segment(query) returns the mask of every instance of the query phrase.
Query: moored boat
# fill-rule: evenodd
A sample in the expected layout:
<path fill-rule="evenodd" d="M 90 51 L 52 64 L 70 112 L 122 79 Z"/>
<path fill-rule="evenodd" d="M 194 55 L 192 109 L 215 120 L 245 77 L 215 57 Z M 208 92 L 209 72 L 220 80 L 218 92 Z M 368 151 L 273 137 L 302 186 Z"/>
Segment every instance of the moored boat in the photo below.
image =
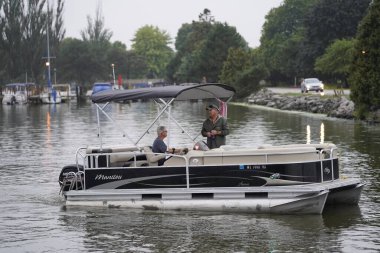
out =
<path fill-rule="evenodd" d="M 210 151 L 202 141 L 196 141 L 173 119 L 176 124 L 190 137 L 192 150 L 178 154 L 154 154 L 149 146 L 139 146 L 139 141 L 154 125 L 161 116 L 168 111 L 174 101 L 201 99 L 217 99 L 227 103 L 235 93 L 234 89 L 224 84 L 201 84 L 145 88 L 130 90 L 111 90 L 99 92 L 91 97 L 97 108 L 99 114 L 105 114 L 111 119 L 106 109 L 110 102 L 123 102 L 136 99 L 152 99 L 160 104 L 161 109 L 154 121 L 150 124 L 142 135 L 135 141 L 125 133 L 132 144 L 128 146 L 104 145 L 99 129 L 100 146 L 89 146 L 77 149 L 75 165 L 64 166 L 59 179 L 61 190 L 67 205 L 121 206 L 146 209 L 205 210 L 262 213 L 322 213 L 326 203 L 335 204 L 358 204 L 363 185 L 356 179 L 341 179 L 340 174 L 337 147 L 333 144 L 294 144 L 278 146 L 263 145 L 259 147 L 237 147 L 225 145 Z M 161 167 L 157 162 L 164 156 L 168 157 Z"/>
<path fill-rule="evenodd" d="M 28 102 L 28 98 L 35 92 L 36 92 L 36 85 L 33 83 L 10 83 L 12 84 L 7 84 L 3 93 L 3 98 L 2 103 L 11 105 L 12 104 L 25 104 Z"/>
<path fill-rule="evenodd" d="M 40 101 L 44 104 L 59 104 L 63 101 L 62 100 L 60 92 L 53 88 L 48 88 L 50 87 L 46 88 L 40 93 Z"/>
<path fill-rule="evenodd" d="M 76 96 L 72 91 L 71 88 L 70 84 L 54 84 L 53 83 L 52 88 L 56 90 L 57 93 L 58 91 L 61 98 L 61 102 L 64 103 L 68 101 L 69 101 Z"/>

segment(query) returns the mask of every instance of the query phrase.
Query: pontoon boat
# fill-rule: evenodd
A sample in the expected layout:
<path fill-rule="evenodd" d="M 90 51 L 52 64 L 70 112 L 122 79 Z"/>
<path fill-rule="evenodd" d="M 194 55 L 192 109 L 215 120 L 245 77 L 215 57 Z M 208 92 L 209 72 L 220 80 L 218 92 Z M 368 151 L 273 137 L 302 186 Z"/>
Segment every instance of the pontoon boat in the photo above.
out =
<path fill-rule="evenodd" d="M 174 101 L 206 99 L 217 99 L 226 103 L 231 99 L 235 92 L 232 87 L 221 84 L 197 84 L 146 88 L 127 90 L 108 90 L 94 94 L 91 98 L 97 109 L 100 144 L 96 146 L 86 146 L 77 150 L 75 164 L 63 167 L 59 177 L 60 191 L 67 205 L 80 205 L 136 208 L 158 210 L 193 210 L 268 213 L 304 213 L 321 214 L 326 204 L 358 204 L 363 185 L 358 179 L 342 179 L 339 171 L 338 150 L 334 144 L 296 144 L 277 146 L 264 145 L 254 148 L 226 146 L 210 150 L 203 142 L 191 137 L 173 117 L 173 121 L 190 137 L 193 148 L 186 153 L 176 155 L 172 154 L 154 154 L 149 146 L 139 146 L 140 140 L 155 124 L 160 117 L 170 113 L 170 107 Z M 116 146 L 103 144 L 99 120 L 100 113 L 112 120 L 106 109 L 112 102 L 123 102 L 138 99 L 153 99 L 160 107 L 158 115 L 136 142 L 129 138 L 134 145 Z M 168 158 L 162 166 L 158 166 L 157 161 L 164 157 Z"/>

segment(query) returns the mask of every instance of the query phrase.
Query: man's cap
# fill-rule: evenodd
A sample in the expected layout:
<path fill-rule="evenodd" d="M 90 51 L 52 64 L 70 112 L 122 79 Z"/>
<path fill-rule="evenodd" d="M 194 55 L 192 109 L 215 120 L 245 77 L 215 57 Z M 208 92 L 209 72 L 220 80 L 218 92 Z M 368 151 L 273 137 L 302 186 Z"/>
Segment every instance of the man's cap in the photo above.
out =
<path fill-rule="evenodd" d="M 215 110 L 219 111 L 219 107 L 213 104 L 211 104 L 207 106 L 206 109 L 206 110 L 217 109 Z"/>

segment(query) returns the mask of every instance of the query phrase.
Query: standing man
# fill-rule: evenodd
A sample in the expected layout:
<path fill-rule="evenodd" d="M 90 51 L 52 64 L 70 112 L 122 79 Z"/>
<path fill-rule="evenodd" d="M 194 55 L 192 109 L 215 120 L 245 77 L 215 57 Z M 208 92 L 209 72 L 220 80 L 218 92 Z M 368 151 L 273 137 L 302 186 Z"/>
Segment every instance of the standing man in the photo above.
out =
<path fill-rule="evenodd" d="M 202 129 L 202 136 L 207 137 L 207 146 L 211 149 L 218 148 L 222 145 L 225 145 L 226 141 L 226 137 L 229 133 L 229 128 L 227 122 L 227 120 L 223 117 L 219 115 L 219 110 L 218 106 L 211 104 L 206 107 L 207 112 L 208 110 L 209 118 L 204 121 Z"/>

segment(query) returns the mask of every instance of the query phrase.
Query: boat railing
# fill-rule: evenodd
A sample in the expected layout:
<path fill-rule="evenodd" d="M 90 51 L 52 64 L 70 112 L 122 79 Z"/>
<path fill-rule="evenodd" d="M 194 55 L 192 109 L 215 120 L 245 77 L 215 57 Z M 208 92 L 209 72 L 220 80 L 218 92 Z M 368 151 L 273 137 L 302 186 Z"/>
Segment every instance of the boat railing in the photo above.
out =
<path fill-rule="evenodd" d="M 272 163 L 270 157 L 274 156 L 312 154 L 316 154 L 319 160 L 328 160 L 336 158 L 335 157 L 334 151 L 335 153 L 336 147 L 328 149 L 308 150 L 294 150 L 285 149 L 287 150 L 276 149 L 276 151 L 270 150 L 260 150 L 260 153 L 252 152 L 252 150 L 239 150 L 236 152 L 230 152 L 227 150 L 222 150 L 223 154 L 222 154 L 215 149 L 211 152 L 191 153 L 187 155 L 188 158 L 211 157 L 244 157 L 248 156 L 255 157 L 262 156 L 260 157 L 265 157 L 265 163 Z M 84 159 L 90 155 L 97 157 L 107 155 L 107 166 L 111 165 L 110 164 L 110 157 L 113 156 L 126 155 L 137 154 L 142 155 L 146 155 L 146 152 L 142 152 L 142 150 L 136 148 L 133 150 L 137 152 L 126 152 L 110 150 L 110 148 L 105 148 L 102 150 L 98 149 L 89 154 L 88 148 L 78 148 L 76 158 L 76 163 L 80 165 L 79 161 Z M 98 167 L 97 161 L 96 159 L 92 161 L 92 167 Z M 305 162 L 311 160 L 309 159 L 307 160 L 298 160 L 301 162 Z M 168 153 L 164 154 L 169 156 L 173 154 Z M 159 153 L 155 153 L 155 155 L 159 155 Z"/>
<path fill-rule="evenodd" d="M 321 182 L 324 182 L 323 165 L 323 160 L 326 159 L 326 156 L 324 155 L 329 154 L 329 157 L 331 164 L 332 181 L 335 181 L 334 172 L 334 152 L 336 149 L 337 148 L 333 147 L 331 149 L 330 147 L 328 154 L 324 148 L 319 151 L 320 158 L 320 162 L 321 178 Z"/>
<path fill-rule="evenodd" d="M 329 151 L 316 149 L 314 148 L 301 149 L 297 148 L 290 149 L 276 148 L 278 149 L 264 150 L 266 149 L 254 150 L 247 150 L 241 149 L 232 151 L 228 150 L 219 149 L 215 149 L 198 154 L 191 153 L 188 159 L 195 158 L 212 158 L 221 157 L 221 163 L 230 165 L 236 163 L 238 159 L 242 159 L 241 163 L 242 162 L 261 163 L 268 163 L 272 164 L 277 163 L 296 162 L 298 163 L 323 160 L 326 161 L 334 158 L 334 155 Z M 190 165 L 196 165 L 198 164 L 193 164 L 190 159 Z M 206 162 L 204 164 L 200 163 L 199 165 L 207 165 Z"/>
<path fill-rule="evenodd" d="M 79 168 L 80 165 L 83 165 L 83 167 L 85 163 L 84 162 L 86 154 L 85 155 L 86 151 L 86 148 L 78 148 L 76 152 L 76 154 L 75 159 L 77 168 Z"/>
<path fill-rule="evenodd" d="M 332 177 L 332 181 L 335 181 L 334 172 L 334 162 L 333 164 L 334 150 L 337 148 L 331 148 L 330 151 L 331 159 L 331 163 Z"/>
<path fill-rule="evenodd" d="M 96 150 L 89 154 L 88 148 L 79 148 L 76 153 L 76 163 L 77 167 L 83 166 L 84 172 L 85 174 L 86 169 L 99 168 L 126 168 L 151 166 L 147 157 L 143 159 L 137 159 L 141 156 L 147 156 L 147 153 L 139 149 L 132 151 L 126 151 L 116 152 L 106 148 L 102 150 Z M 310 151 L 312 150 L 278 150 L 275 152 L 268 150 L 266 153 L 263 149 L 258 153 L 251 152 L 235 153 L 227 152 L 222 155 L 223 159 L 237 159 L 237 157 L 252 157 L 252 161 L 254 160 L 254 157 L 265 157 L 265 161 L 261 161 L 264 163 L 275 163 L 276 158 L 272 157 L 279 156 L 308 154 L 312 153 L 319 157 L 320 165 L 321 181 L 324 182 L 324 169 L 323 162 L 329 160 L 331 161 L 332 181 L 334 181 L 334 161 L 336 148 L 334 148 Z M 202 152 L 198 153 L 191 150 L 187 155 L 169 154 L 171 153 L 165 154 L 167 156 L 171 158 L 166 160 L 169 161 L 163 166 L 184 166 L 186 171 L 186 180 L 187 188 L 189 188 L 189 166 L 209 165 L 204 161 L 199 164 L 193 162 L 198 161 L 200 158 L 205 159 L 214 157 L 221 157 L 220 152 Z M 295 162 L 305 162 L 308 160 L 299 160 Z M 151 153 L 154 155 L 163 155 L 163 154 Z M 233 164 L 232 162 L 228 162 L 225 164 Z M 257 163 L 253 161 L 252 164 Z"/>
<path fill-rule="evenodd" d="M 142 167 L 149 166 L 149 160 L 138 161 L 138 156 L 147 154 L 140 151 L 141 150 L 118 152 L 114 153 L 110 152 L 105 149 L 104 152 L 94 153 L 87 153 L 87 148 L 78 148 L 76 154 L 76 165 L 78 169 L 80 175 L 77 175 L 78 178 L 80 176 L 85 177 L 86 169 L 107 167 L 106 168 L 116 167 L 125 168 L 138 167 Z M 174 154 L 166 153 L 167 160 L 175 158 L 178 159 L 183 159 L 185 168 L 186 178 L 186 187 L 190 189 L 189 165 L 189 161 L 188 157 L 184 154 Z M 117 156 L 125 158 L 123 162 L 130 162 L 133 157 L 133 162 L 127 166 L 119 164 L 119 167 L 111 162 L 113 156 Z M 153 153 L 152 151 L 152 155 L 164 155 L 161 153 Z M 83 167 L 83 172 L 79 170 L 82 165 Z M 106 160 L 99 161 L 99 157 Z M 84 182 L 83 189 L 86 189 L 85 182 Z"/>
<path fill-rule="evenodd" d="M 115 152 L 107 148 L 101 151 L 97 151 L 93 153 L 88 153 L 86 148 L 80 148 L 77 150 L 76 161 L 76 165 L 82 165 L 86 168 L 109 167 L 115 167 L 115 161 L 124 161 L 122 162 L 130 161 L 133 157 L 133 164 L 131 163 L 128 167 L 139 167 L 142 165 L 138 163 L 137 156 L 142 155 L 146 155 L 147 153 L 140 150 L 123 152 L 125 151 Z M 300 155 L 315 154 L 319 161 L 334 160 L 334 155 L 333 153 L 335 148 L 332 148 L 328 151 L 324 150 L 292 151 L 263 152 L 259 153 L 248 152 L 236 153 L 227 152 L 222 155 L 218 152 L 212 153 L 211 152 L 193 153 L 192 152 L 187 155 L 175 155 L 168 153 L 164 155 L 168 156 L 179 157 L 189 160 L 196 158 L 204 158 L 221 157 L 225 159 L 231 157 L 262 157 L 265 159 L 261 162 L 268 163 L 275 163 L 273 157 L 291 155 Z M 308 159 L 303 160 L 301 159 L 296 162 L 302 162 L 313 161 L 312 156 Z M 191 163 L 188 165 L 208 165 L 206 164 L 195 164 Z M 154 155 L 160 155 L 157 153 L 151 153 Z M 287 162 L 281 159 L 280 162 Z M 102 161 L 98 160 L 102 158 Z M 293 162 L 297 160 L 292 160 Z"/>
<path fill-rule="evenodd" d="M 64 191 L 67 186 L 68 188 L 69 191 L 74 189 L 77 190 L 85 189 L 84 186 L 84 173 L 83 171 L 79 171 L 76 173 L 72 171 L 69 171 L 66 176 L 63 178 L 60 191 L 59 194 L 61 195 Z"/>

